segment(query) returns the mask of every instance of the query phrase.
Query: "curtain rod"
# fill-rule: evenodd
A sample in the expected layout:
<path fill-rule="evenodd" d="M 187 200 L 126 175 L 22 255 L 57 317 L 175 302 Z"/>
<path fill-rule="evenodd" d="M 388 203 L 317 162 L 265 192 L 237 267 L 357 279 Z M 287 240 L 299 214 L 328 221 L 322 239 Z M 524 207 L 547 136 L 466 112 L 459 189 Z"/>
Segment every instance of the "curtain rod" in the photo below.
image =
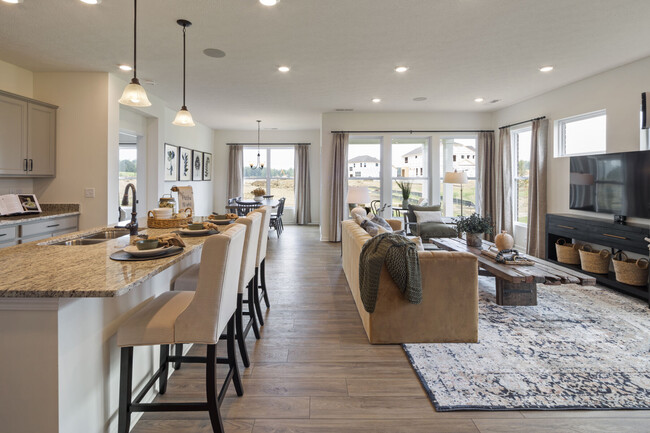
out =
<path fill-rule="evenodd" d="M 541 120 L 546 118 L 546 116 L 540 116 L 542 117 L 533 118 L 528 120 L 522 121 L 515 123 L 499 127 L 499 129 L 503 129 L 508 128 L 522 124 L 530 122 L 537 120 Z"/>
<path fill-rule="evenodd" d="M 333 130 L 329 133 L 346 133 L 350 134 L 367 133 L 407 133 L 411 134 L 416 133 L 470 133 L 491 132 L 495 132 L 492 130 L 409 130 L 387 131 L 375 131 L 371 130 L 367 131 L 345 131 Z"/>
<path fill-rule="evenodd" d="M 308 146 L 312 144 L 310 143 L 266 143 L 260 142 L 259 146 L 289 146 L 304 145 Z M 258 144 L 259 143 L 227 143 L 228 146 L 234 145 L 251 146 L 258 146 Z"/>

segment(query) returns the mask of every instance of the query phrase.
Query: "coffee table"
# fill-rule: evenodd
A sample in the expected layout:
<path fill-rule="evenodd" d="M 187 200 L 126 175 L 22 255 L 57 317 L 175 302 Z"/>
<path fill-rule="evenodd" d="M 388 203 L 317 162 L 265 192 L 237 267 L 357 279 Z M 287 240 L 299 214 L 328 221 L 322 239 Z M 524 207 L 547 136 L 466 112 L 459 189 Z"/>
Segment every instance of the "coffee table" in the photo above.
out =
<path fill-rule="evenodd" d="M 585 285 L 596 285 L 595 278 L 532 256 L 525 257 L 534 262 L 534 266 L 510 265 L 500 264 L 488 257 L 481 254 L 482 249 L 486 249 L 493 245 L 490 241 L 483 241 L 483 248 L 468 247 L 464 239 L 454 238 L 433 238 L 429 241 L 444 250 L 473 253 L 478 259 L 478 266 L 496 279 L 496 300 L 498 305 L 517 306 L 526 306 L 537 305 L 537 284 L 567 284 L 571 283 Z"/>

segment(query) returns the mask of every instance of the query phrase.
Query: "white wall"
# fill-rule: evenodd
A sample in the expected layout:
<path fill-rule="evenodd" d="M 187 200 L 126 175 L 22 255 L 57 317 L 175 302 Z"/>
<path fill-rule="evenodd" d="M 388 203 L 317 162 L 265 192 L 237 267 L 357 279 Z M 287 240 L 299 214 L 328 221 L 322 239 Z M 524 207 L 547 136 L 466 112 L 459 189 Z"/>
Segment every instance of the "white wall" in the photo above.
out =
<path fill-rule="evenodd" d="M 342 112 L 323 113 L 321 132 L 321 169 L 320 194 L 322 206 L 320 210 L 321 232 L 321 240 L 328 241 L 330 222 L 329 218 L 332 176 L 332 166 L 333 154 L 332 143 L 333 135 L 329 132 L 335 130 L 353 130 L 366 131 L 389 130 L 464 130 L 493 129 L 493 117 L 491 113 L 443 112 L 406 112 L 384 113 Z M 418 136 L 429 136 L 439 138 L 446 134 L 418 134 Z M 394 134 L 399 137 L 405 134 Z M 435 172 L 430 175 L 435 177 Z M 459 134 L 450 134 L 456 136 Z"/>
<path fill-rule="evenodd" d="M 319 223 L 320 207 L 322 200 L 320 196 L 320 166 L 321 162 L 320 147 L 320 130 L 296 130 L 292 131 L 264 130 L 261 134 L 261 142 L 268 143 L 311 143 L 309 156 L 310 160 L 311 211 L 312 223 Z M 227 195 L 228 163 L 229 152 L 227 143 L 257 143 L 257 130 L 244 131 L 238 130 L 216 130 L 214 134 L 215 151 L 214 158 L 214 176 L 220 180 L 215 184 L 214 195 L 215 211 L 224 212 L 228 199 Z M 295 221 L 294 211 L 286 208 L 284 220 L 287 224 Z"/>

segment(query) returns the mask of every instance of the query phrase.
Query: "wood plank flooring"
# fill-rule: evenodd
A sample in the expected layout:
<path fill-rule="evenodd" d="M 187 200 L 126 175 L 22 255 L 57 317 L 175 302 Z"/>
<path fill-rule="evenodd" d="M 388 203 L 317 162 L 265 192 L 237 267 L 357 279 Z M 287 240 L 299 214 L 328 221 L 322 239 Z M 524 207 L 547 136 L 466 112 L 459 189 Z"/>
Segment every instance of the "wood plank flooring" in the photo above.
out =
<path fill-rule="evenodd" d="M 271 308 L 266 313 L 261 340 L 255 340 L 251 331 L 248 342 L 252 365 L 247 369 L 240 365 L 246 395 L 238 398 L 231 387 L 222 407 L 227 433 L 302 433 L 355 432 L 359 433 L 502 432 L 650 432 L 650 411 L 518 411 L 484 412 L 479 411 L 435 412 L 400 346 L 373 346 L 368 343 L 341 267 L 340 244 L 318 242 L 318 228 L 288 226 L 279 241 L 272 232 L 267 260 L 267 275 Z M 145 413 L 134 429 L 133 433 L 195 433 L 212 432 L 207 413 Z M 159 401 L 204 401 L 204 366 L 185 365 L 170 378 L 167 392 Z M 195 346 L 190 350 L 196 355 L 205 348 Z M 219 377 L 223 378 L 225 370 L 218 370 Z M 225 354 L 224 347 L 219 347 L 220 355 Z"/>

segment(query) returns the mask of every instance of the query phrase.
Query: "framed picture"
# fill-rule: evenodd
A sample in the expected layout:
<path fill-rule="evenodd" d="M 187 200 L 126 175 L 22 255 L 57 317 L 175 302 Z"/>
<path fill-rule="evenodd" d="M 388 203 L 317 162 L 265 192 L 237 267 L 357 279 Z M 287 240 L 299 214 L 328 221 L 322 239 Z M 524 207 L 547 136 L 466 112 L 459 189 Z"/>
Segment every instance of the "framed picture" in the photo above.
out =
<path fill-rule="evenodd" d="M 192 180 L 197 181 L 201 181 L 203 178 L 203 152 L 196 151 L 192 150 Z"/>
<path fill-rule="evenodd" d="M 179 157 L 178 158 L 179 149 L 178 147 L 170 144 L 165 143 L 164 148 L 164 154 L 165 170 L 164 181 L 177 181 L 178 177 Z"/>
<path fill-rule="evenodd" d="M 189 149 L 183 147 L 179 147 L 179 181 L 188 181 L 192 180 L 192 151 Z"/>
<path fill-rule="evenodd" d="M 203 156 L 203 180 L 206 181 L 210 181 L 212 176 L 212 157 L 211 153 L 204 153 Z"/>

